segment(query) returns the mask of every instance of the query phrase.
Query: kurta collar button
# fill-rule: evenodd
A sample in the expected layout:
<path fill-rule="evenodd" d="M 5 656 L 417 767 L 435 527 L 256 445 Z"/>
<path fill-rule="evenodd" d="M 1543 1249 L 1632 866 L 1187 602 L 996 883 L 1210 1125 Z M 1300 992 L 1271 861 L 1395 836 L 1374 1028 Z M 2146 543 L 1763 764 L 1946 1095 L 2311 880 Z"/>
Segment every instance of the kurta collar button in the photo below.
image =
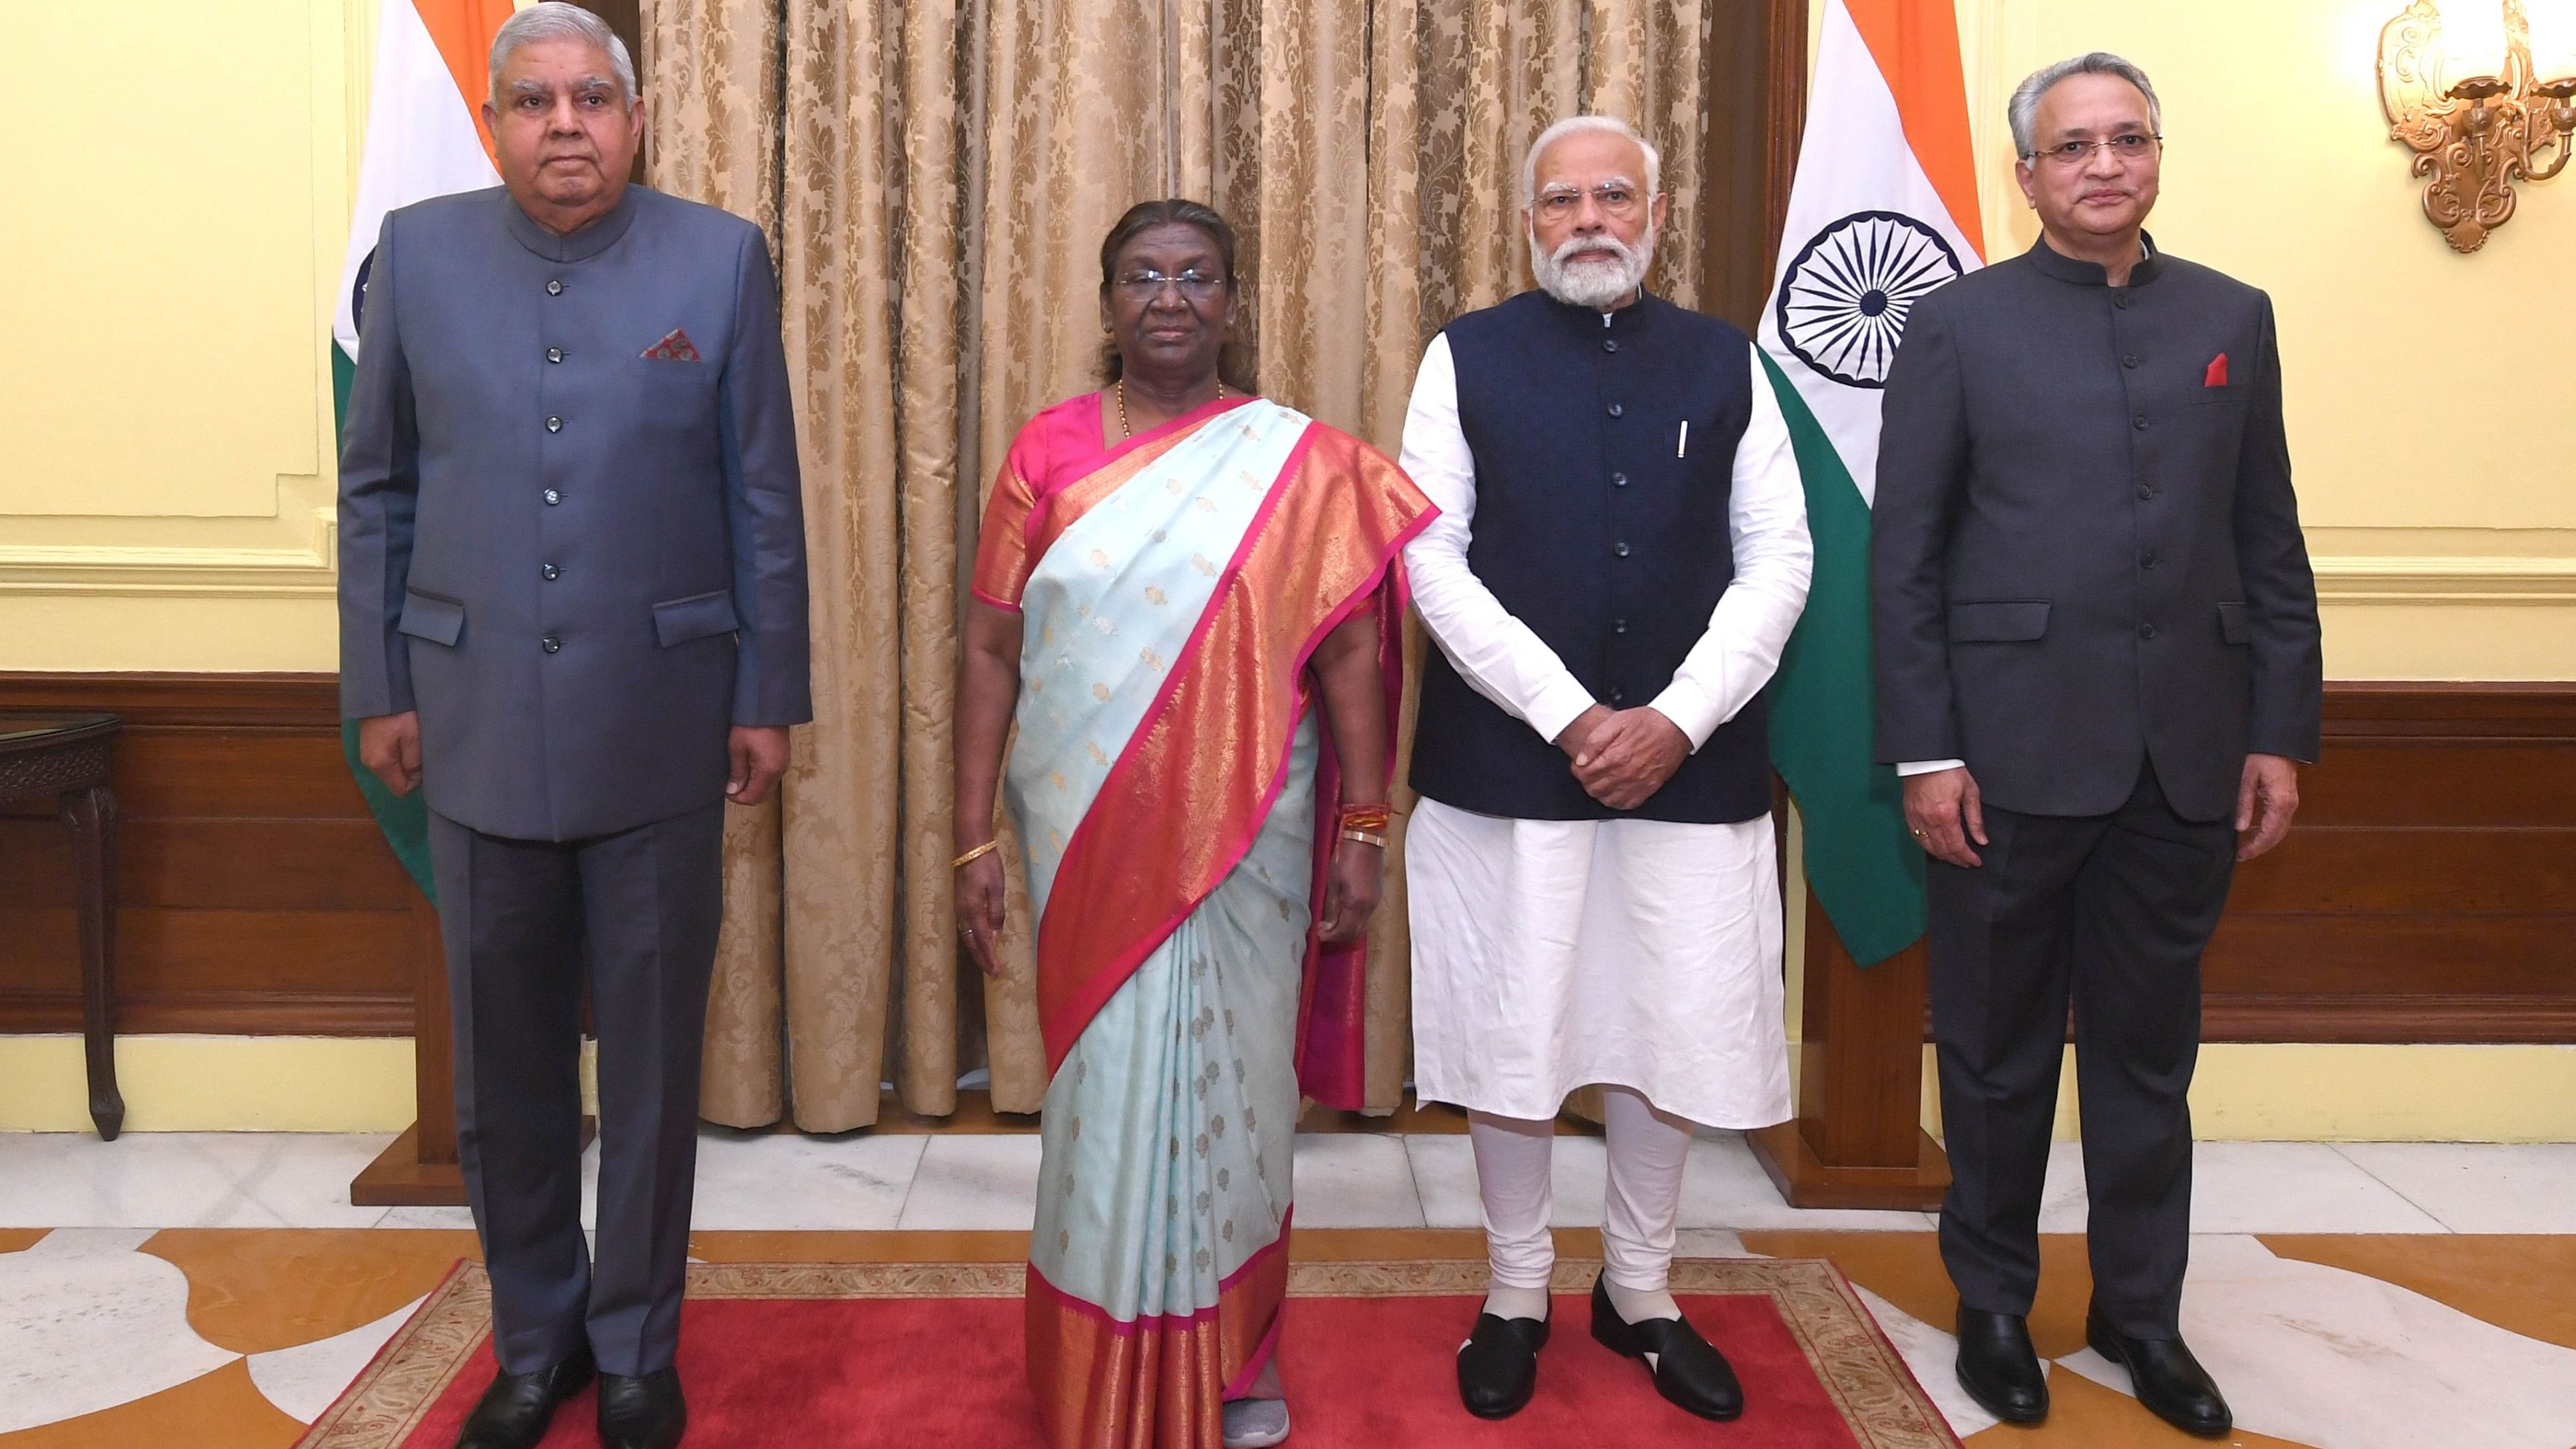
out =
<path fill-rule="evenodd" d="M 1608 415 L 1614 419 L 1623 416 L 1624 409 L 1622 404 L 1614 402 L 1607 406 Z"/>
<path fill-rule="evenodd" d="M 2115 307 L 2119 309 L 2127 309 L 2130 304 L 2130 299 L 2125 289 L 2115 293 L 2114 301 Z"/>
<path fill-rule="evenodd" d="M 564 289 L 561 280 L 549 280 L 546 286 L 546 290 L 549 295 L 560 295 Z"/>
<path fill-rule="evenodd" d="M 548 348 L 546 354 L 547 362 L 552 363 L 560 363 L 563 358 L 562 348 Z"/>
<path fill-rule="evenodd" d="M 562 426 L 562 420 L 558 417 L 549 416 L 545 422 L 546 430 L 550 433 L 560 432 Z"/>
<path fill-rule="evenodd" d="M 1604 351 L 1608 353 L 1615 353 L 1619 351 L 1619 342 L 1614 338 L 1604 339 L 1603 346 Z"/>

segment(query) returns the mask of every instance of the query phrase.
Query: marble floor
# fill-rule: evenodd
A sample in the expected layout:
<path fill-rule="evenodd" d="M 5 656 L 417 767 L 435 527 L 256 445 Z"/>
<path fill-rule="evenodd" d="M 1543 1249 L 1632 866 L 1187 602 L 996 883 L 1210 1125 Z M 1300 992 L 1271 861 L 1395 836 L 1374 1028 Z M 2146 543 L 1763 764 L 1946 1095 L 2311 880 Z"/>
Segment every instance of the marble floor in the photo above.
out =
<path fill-rule="evenodd" d="M 165 1445 L 287 1449 L 473 1240 L 462 1209 L 355 1209 L 346 1185 L 387 1138 L 275 1134 L 133 1134 L 111 1145 L 71 1134 L 0 1134 L 0 1449 Z M 2186 1331 L 2237 1407 L 2240 1444 L 2340 1449 L 2567 1449 L 2576 1444 L 2576 1145 L 2213 1143 L 2198 1148 Z M 2187 1443 L 2129 1401 L 2125 1374 L 2082 1346 L 2084 1181 L 2074 1145 L 2057 1150 L 2042 1225 L 2046 1274 L 2032 1327 L 2049 1365 L 2057 1409 L 2041 1430 L 1997 1426 L 1952 1386 L 1946 1325 L 1953 1305 L 1927 1218 L 1917 1213 L 1803 1212 L 1783 1206 L 1737 1134 L 1708 1134 L 1693 1144 L 1682 1219 L 1682 1253 L 1828 1256 L 1848 1274 L 1968 1444 L 2100 1448 Z M 1018 1258 L 1030 1223 L 1039 1140 L 1031 1132 L 871 1133 L 831 1139 L 708 1130 L 702 1144 L 693 1251 L 707 1260 L 876 1261 Z M 1463 1135 L 1338 1130 L 1299 1137 L 1296 1253 L 1321 1257 L 1479 1257 L 1473 1170 Z M 1567 1254 L 1596 1253 L 1605 1161 L 1597 1137 L 1559 1137 L 1554 1215 Z"/>

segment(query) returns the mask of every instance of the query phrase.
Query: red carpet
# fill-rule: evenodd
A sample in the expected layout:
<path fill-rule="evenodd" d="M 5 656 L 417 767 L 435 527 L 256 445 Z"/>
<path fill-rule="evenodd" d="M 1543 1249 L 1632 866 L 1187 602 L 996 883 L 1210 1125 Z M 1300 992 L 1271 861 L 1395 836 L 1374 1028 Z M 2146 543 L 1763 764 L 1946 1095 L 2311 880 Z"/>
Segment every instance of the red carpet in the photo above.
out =
<path fill-rule="evenodd" d="M 1479 1300 L 1453 1291 L 1482 1264 L 1299 1264 L 1282 1350 L 1298 1447 L 1328 1449 L 1408 1445 L 1758 1445 L 1768 1449 L 1951 1449 L 1956 1443 L 1833 1268 L 1816 1260 L 1727 1260 L 1676 1264 L 1676 1286 L 1726 1289 L 1681 1296 L 1694 1323 L 1725 1351 L 1748 1387 L 1747 1413 L 1729 1426 L 1695 1420 L 1656 1397 L 1643 1369 L 1591 1341 L 1585 1295 L 1560 1293 L 1537 1398 L 1514 1420 L 1485 1424 L 1457 1406 L 1451 1361 Z M 973 1446 L 977 1449 L 1043 1449 L 1021 1374 L 1018 1298 L 989 1296 L 1016 1286 L 1019 1269 L 997 1265 L 833 1266 L 728 1265 L 694 1268 L 680 1367 L 690 1395 L 692 1449 L 747 1449 L 751 1446 Z M 441 1288 L 303 1443 L 305 1449 L 446 1449 L 495 1368 L 488 1349 L 488 1284 L 468 1265 Z M 546 1446 L 595 1446 L 593 1395 L 587 1391 L 563 1409 Z"/>

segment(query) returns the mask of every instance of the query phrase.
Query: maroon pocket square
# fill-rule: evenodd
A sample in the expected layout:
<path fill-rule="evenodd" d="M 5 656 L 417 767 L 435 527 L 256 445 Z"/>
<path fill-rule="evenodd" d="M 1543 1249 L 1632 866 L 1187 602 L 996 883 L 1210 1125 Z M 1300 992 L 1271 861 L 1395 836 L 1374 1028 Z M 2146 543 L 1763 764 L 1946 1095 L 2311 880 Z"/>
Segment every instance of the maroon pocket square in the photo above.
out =
<path fill-rule="evenodd" d="M 2209 364 L 2205 374 L 2204 387 L 2221 388 L 2228 386 L 2229 380 L 2228 375 L 2227 356 L 2222 352 Z"/>
<path fill-rule="evenodd" d="M 653 360 L 696 362 L 702 360 L 700 354 L 682 329 L 676 328 L 642 354 L 643 358 Z"/>

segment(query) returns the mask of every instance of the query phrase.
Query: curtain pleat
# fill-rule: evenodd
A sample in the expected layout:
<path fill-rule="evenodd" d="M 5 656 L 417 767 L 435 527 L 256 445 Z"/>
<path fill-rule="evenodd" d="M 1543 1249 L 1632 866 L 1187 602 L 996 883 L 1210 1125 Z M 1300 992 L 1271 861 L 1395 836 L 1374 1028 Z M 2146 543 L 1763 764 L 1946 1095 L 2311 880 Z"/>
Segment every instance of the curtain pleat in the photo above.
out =
<path fill-rule="evenodd" d="M 1173 193 L 1210 201 L 1238 228 L 1245 293 L 1237 347 L 1264 392 L 1395 452 L 1419 352 L 1450 317 L 1528 286 L 1519 194 L 1522 153 L 1544 124 L 1586 108 L 1627 116 L 1661 148 L 1672 206 L 1651 285 L 1683 305 L 1695 304 L 1708 0 L 645 0 L 653 183 L 760 221 L 777 251 L 806 485 L 817 721 L 799 729 L 781 806 L 735 813 L 727 834 L 727 908 L 708 1034 L 704 1113 L 713 1121 L 834 1132 L 872 1124 L 887 1080 L 910 1112 L 952 1112 L 962 1070 L 987 1067 L 996 1110 L 1035 1111 L 1045 1092 L 1026 901 L 1014 895 L 1002 977 L 986 982 L 957 951 L 949 887 L 952 697 L 966 561 L 990 471 L 1028 415 L 1099 382 L 1098 242 L 1133 202 Z M 1372 1108 L 1395 1107 L 1408 1071 L 1410 1029 L 1404 892 L 1399 865 L 1372 933 L 1366 1090 Z"/>

